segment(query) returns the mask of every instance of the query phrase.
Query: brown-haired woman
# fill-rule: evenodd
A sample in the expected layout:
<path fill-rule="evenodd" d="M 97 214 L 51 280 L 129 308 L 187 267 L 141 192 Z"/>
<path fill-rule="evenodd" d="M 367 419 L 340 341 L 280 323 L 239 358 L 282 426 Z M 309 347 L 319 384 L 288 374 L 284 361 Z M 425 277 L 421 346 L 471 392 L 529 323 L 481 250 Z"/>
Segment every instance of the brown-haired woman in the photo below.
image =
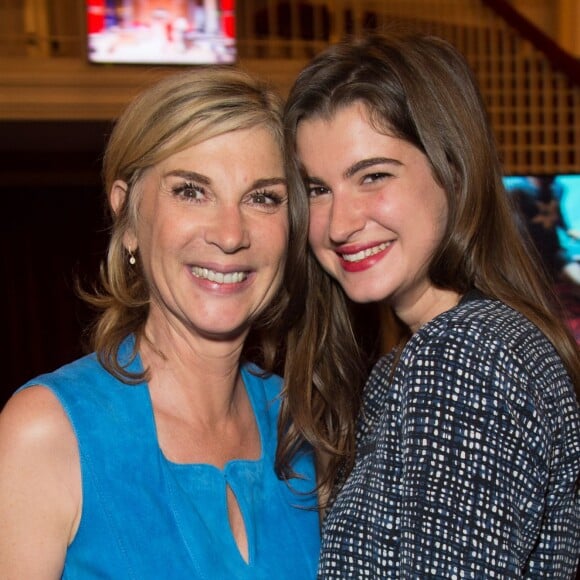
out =
<path fill-rule="evenodd" d="M 291 171 L 303 174 L 310 212 L 308 286 L 303 324 L 290 339 L 288 372 L 278 464 L 281 470 L 300 440 L 310 440 L 327 458 L 320 485 L 333 488 L 324 525 L 319 578 L 571 578 L 580 552 L 580 509 L 577 482 L 580 469 L 580 416 L 574 391 L 580 380 L 578 348 L 555 310 L 551 291 L 517 228 L 503 184 L 499 157 L 480 94 L 464 57 L 450 44 L 433 36 L 389 33 L 334 45 L 314 59 L 298 76 L 287 101 L 285 116 Z M 359 349 L 349 322 L 347 298 L 357 303 L 381 303 L 389 306 L 409 330 L 409 337 L 376 364 L 361 394 Z"/>

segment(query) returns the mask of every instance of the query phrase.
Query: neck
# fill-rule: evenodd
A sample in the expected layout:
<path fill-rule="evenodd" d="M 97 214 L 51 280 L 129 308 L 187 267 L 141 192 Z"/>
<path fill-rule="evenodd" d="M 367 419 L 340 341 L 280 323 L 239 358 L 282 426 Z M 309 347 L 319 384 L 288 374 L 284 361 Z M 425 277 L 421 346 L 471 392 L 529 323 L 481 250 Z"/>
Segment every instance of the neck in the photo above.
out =
<path fill-rule="evenodd" d="M 240 375 L 239 362 L 245 336 L 229 341 L 215 341 L 196 336 L 175 333 L 172 328 L 171 332 L 147 330 L 146 335 L 140 345 L 140 353 L 144 368 L 148 369 L 150 374 L 149 387 L 153 401 L 165 408 L 172 408 L 175 413 L 198 417 L 205 422 L 214 423 L 227 418 L 234 412 L 239 398 Z"/>
<path fill-rule="evenodd" d="M 420 296 L 411 298 L 412 300 L 401 301 L 397 304 L 393 305 L 394 310 L 399 318 L 415 333 L 422 326 L 444 312 L 456 306 L 461 299 L 461 295 L 454 291 L 441 289 L 430 286 Z"/>

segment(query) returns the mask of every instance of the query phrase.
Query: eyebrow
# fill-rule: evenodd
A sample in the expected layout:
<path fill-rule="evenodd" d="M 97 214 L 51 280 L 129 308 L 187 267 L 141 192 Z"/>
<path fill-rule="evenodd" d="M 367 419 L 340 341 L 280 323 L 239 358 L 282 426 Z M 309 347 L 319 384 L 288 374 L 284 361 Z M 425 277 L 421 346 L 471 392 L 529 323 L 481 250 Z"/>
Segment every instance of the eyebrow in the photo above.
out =
<path fill-rule="evenodd" d="M 388 158 L 379 157 L 375 158 L 364 159 L 355 163 L 343 172 L 343 178 L 350 178 L 358 172 L 367 168 L 382 164 L 388 164 L 402 167 L 403 163 L 393 158 Z M 326 183 L 318 177 L 306 175 L 306 180 L 309 184 L 326 187 Z"/>
<path fill-rule="evenodd" d="M 170 176 L 183 178 L 184 179 L 194 181 L 206 185 L 210 185 L 211 181 L 208 177 L 193 171 L 184 170 L 178 169 L 168 171 L 168 172 L 164 174 L 164 177 L 170 177 Z"/>
<path fill-rule="evenodd" d="M 387 164 L 399 166 L 403 164 L 398 160 L 391 158 L 387 158 L 380 157 L 376 158 L 363 159 L 357 162 L 348 168 L 346 170 L 343 175 L 347 178 L 351 177 L 361 170 L 377 165 L 382 164 Z"/>
<path fill-rule="evenodd" d="M 171 176 L 178 177 L 196 182 L 207 186 L 211 185 L 211 179 L 204 175 L 193 171 L 177 169 L 166 173 L 165 177 Z M 282 177 L 273 177 L 269 178 L 261 178 L 253 182 L 250 189 L 257 189 L 271 186 L 280 185 L 287 186 L 287 180 Z"/>
<path fill-rule="evenodd" d="M 256 180 L 251 188 L 262 188 L 271 186 L 280 185 L 287 186 L 287 181 L 285 178 L 277 177 L 271 178 L 264 178 Z"/>

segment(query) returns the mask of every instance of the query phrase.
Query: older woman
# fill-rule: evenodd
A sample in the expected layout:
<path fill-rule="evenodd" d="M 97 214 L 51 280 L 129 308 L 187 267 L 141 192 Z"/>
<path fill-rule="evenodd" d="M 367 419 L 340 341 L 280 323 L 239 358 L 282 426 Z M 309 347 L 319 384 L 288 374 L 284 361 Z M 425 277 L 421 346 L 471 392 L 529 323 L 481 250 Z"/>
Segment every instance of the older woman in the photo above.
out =
<path fill-rule="evenodd" d="M 99 291 L 84 296 L 103 311 L 94 328 L 94 353 L 28 382 L 8 402 L 0 417 L 0 576 L 5 579 L 108 578 L 130 579 L 314 578 L 319 548 L 318 517 L 315 508 L 313 460 L 305 447 L 290 467 L 289 482 L 274 472 L 278 399 L 282 380 L 271 372 L 288 298 L 283 282 L 285 268 L 292 273 L 297 257 L 287 251 L 289 235 L 306 224 L 294 221 L 292 189 L 288 187 L 283 161 L 281 103 L 275 93 L 240 71 L 225 69 L 198 69 L 166 78 L 139 96 L 118 120 L 105 153 L 104 172 L 112 221 L 110 244 Z M 253 352 L 263 369 L 249 361 Z M 252 350 L 245 348 L 252 332 Z"/>

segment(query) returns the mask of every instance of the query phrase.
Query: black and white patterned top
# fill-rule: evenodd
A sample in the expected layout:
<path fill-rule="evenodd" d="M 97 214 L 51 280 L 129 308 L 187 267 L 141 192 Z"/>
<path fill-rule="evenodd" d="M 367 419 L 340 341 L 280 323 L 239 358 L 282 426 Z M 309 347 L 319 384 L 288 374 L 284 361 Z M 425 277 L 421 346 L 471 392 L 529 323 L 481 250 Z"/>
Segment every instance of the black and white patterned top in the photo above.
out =
<path fill-rule="evenodd" d="M 393 355 L 379 360 L 366 385 L 364 408 L 359 425 L 356 464 L 325 520 L 319 578 L 490 579 L 539 578 L 552 580 L 573 578 L 580 549 L 580 413 L 569 377 L 553 347 L 540 331 L 520 314 L 498 302 L 477 297 L 466 301 L 423 326 L 409 341 L 391 378 Z"/>

